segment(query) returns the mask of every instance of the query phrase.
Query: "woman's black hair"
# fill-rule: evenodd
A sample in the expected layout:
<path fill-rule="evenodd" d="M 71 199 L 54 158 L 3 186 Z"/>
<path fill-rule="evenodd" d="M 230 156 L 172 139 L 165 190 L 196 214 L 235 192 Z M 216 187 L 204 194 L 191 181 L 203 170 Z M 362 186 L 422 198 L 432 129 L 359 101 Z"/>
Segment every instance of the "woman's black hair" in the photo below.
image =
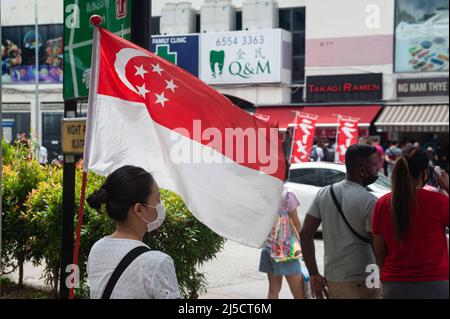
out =
<path fill-rule="evenodd" d="M 410 226 L 410 218 L 412 209 L 415 205 L 416 197 L 416 185 L 422 173 L 428 169 L 429 161 L 426 152 L 418 148 L 411 148 L 402 155 L 395 163 L 392 174 L 392 192 L 391 207 L 393 220 L 397 238 L 401 240 L 403 238 L 406 231 Z"/>
<path fill-rule="evenodd" d="M 117 222 L 122 222 L 126 220 L 128 215 L 128 211 L 131 206 L 137 203 L 146 203 L 148 198 L 151 194 L 153 184 L 154 180 L 151 174 L 141 168 L 132 166 L 123 166 L 112 173 L 108 176 L 104 184 L 86 199 L 89 206 L 95 209 L 100 210 L 102 204 L 106 204 L 106 210 L 111 219 Z"/>

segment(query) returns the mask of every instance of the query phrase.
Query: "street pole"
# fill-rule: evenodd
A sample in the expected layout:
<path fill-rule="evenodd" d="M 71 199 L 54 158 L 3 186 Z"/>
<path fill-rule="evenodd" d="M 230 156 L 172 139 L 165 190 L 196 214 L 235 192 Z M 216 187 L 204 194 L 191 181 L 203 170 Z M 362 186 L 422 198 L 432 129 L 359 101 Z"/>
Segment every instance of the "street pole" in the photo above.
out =
<path fill-rule="evenodd" d="M 2 197 L 3 193 L 2 182 L 2 174 L 1 175 L 0 173 L 0 273 L 2 270 L 2 215 L 3 213 L 2 208 Z M 2 125 L 0 132 L 0 140 L 3 141 L 3 133 L 2 112 L 2 74 L 0 74 L 0 121 Z M 0 46 L 1 48 L 2 40 L 2 31 L 1 10 L 1 0 L 0 1 Z M 0 147 L 0 169 L 1 173 L 3 168 L 2 166 L 2 162 L 3 158 L 2 159 L 3 150 L 1 145 Z M 0 283 L 0 295 L 1 293 L 1 281 Z M 0 55 L 0 63 L 2 58 Z"/>
<path fill-rule="evenodd" d="M 132 3 L 131 30 L 131 41 L 139 46 L 148 50 L 150 50 L 151 46 L 151 22 L 151 0 L 133 0 Z"/>
<path fill-rule="evenodd" d="M 137 45 L 150 51 L 151 47 L 151 6 L 152 0 L 133 0 L 132 3 L 131 26 L 131 41 Z M 148 243 L 149 238 L 149 234 L 146 232 L 143 238 L 143 242 Z"/>
<path fill-rule="evenodd" d="M 36 160 L 38 160 L 39 153 L 41 149 L 39 148 L 41 143 L 40 138 L 40 122 L 39 87 L 39 43 L 38 12 L 38 2 L 39 1 L 35 0 L 35 115 L 34 132 L 35 142 L 37 142 L 35 153 Z"/>
<path fill-rule="evenodd" d="M 75 156 L 64 154 L 63 171 L 63 208 L 61 220 L 61 238 L 60 261 L 60 299 L 68 299 L 70 288 L 66 284 L 66 279 L 69 274 L 67 272 L 68 266 L 72 264 L 74 247 L 74 223 L 75 201 Z M 72 118 L 76 117 L 76 101 L 64 101 L 64 118 Z"/>

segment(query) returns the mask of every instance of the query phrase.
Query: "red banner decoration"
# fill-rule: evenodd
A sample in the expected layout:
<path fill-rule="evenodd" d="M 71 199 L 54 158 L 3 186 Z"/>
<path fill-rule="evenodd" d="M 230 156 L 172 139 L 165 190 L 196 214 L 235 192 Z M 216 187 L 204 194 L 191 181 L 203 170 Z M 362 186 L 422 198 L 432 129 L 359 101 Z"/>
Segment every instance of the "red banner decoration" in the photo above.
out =
<path fill-rule="evenodd" d="M 315 132 L 315 127 L 318 117 L 314 115 L 303 113 L 298 113 L 296 119 L 295 128 L 295 132 L 293 140 L 291 156 L 291 164 L 304 162 L 308 162 L 313 143 Z"/>
<path fill-rule="evenodd" d="M 339 126 L 337 147 L 338 161 L 344 164 L 345 160 L 345 154 L 348 148 L 352 145 L 358 143 L 358 126 L 359 120 L 345 117 L 340 117 L 339 122 Z"/>

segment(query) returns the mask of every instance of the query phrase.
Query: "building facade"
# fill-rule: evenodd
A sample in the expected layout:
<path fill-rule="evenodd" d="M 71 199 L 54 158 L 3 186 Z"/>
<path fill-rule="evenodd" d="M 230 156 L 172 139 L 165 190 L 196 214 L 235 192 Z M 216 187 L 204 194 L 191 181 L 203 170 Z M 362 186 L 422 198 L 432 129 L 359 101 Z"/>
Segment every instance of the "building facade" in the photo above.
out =
<path fill-rule="evenodd" d="M 338 115 L 347 116 L 359 119 L 359 136 L 380 136 L 383 140 L 416 141 L 426 145 L 449 145 L 448 99 L 448 2 L 444 0 L 324 0 L 228 1 L 192 0 L 188 3 L 180 1 L 160 0 L 152 3 L 152 43 L 148 46 L 156 53 L 184 68 L 232 99 L 238 105 L 278 123 L 283 131 L 294 122 L 294 111 L 319 115 L 316 136 L 331 140 L 335 137 Z M 53 152 L 60 153 L 60 121 L 63 115 L 63 87 L 57 76 L 58 60 L 49 58 L 52 54 L 52 48 L 60 49 L 56 27 L 63 24 L 64 0 L 44 0 L 39 2 L 39 16 L 40 30 L 49 30 L 43 35 L 42 64 L 50 66 L 44 71 L 56 75 L 56 79 L 43 77 L 40 85 L 41 123 L 40 131 L 43 144 Z M 13 138 L 18 131 L 30 132 L 30 127 L 34 127 L 34 84 L 13 82 L 14 76 L 2 62 L 3 94 L 3 130 L 6 137 Z M 6 42 L 5 34 L 21 43 L 24 58 L 27 32 L 33 29 L 34 15 L 22 12 L 33 12 L 34 0 L 12 1 L 2 0 L 3 47 L 9 46 L 9 61 L 15 61 L 11 43 Z M 99 1 L 87 1 L 98 5 Z"/>

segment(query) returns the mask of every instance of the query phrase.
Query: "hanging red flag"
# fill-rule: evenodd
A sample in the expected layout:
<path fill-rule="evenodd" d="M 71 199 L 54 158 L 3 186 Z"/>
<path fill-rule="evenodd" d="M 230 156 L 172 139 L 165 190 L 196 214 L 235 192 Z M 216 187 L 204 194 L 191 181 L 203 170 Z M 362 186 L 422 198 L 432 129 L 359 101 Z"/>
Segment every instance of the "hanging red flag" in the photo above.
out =
<path fill-rule="evenodd" d="M 344 164 L 345 160 L 345 154 L 348 148 L 352 145 L 357 143 L 358 139 L 358 126 L 359 120 L 357 119 L 340 116 L 339 119 L 339 125 L 337 147 L 338 161 Z"/>
<path fill-rule="evenodd" d="M 315 127 L 318 117 L 314 115 L 303 113 L 298 113 L 296 117 L 295 130 L 292 147 L 291 158 L 291 164 L 304 162 L 308 162 L 313 143 L 315 132 Z"/>

